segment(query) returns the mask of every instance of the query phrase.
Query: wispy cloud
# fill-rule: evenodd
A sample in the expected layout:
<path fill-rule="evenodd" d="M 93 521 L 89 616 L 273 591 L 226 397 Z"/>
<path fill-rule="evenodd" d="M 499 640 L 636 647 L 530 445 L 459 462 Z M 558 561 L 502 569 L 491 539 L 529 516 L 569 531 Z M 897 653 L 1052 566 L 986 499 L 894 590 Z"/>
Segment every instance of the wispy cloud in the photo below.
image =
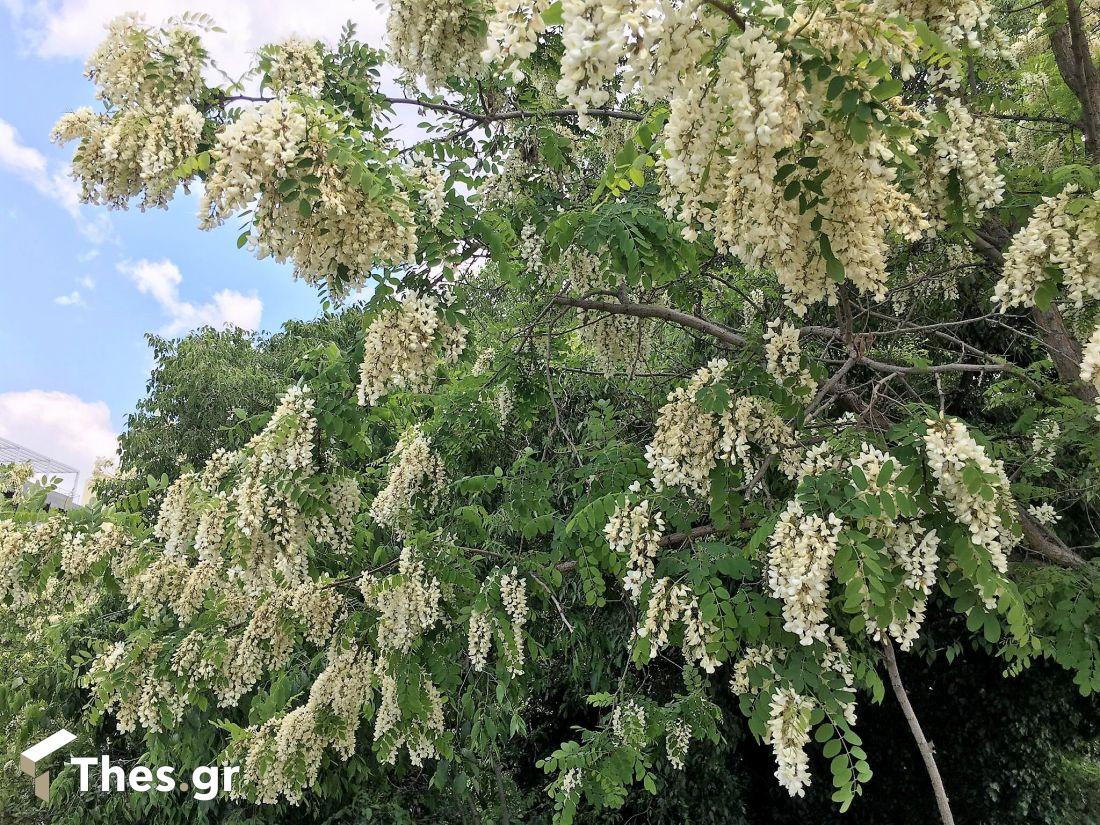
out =
<path fill-rule="evenodd" d="M 78 278 L 78 283 L 83 287 L 88 290 L 93 290 L 96 285 L 95 279 L 90 276 L 85 275 Z"/>
<path fill-rule="evenodd" d="M 250 295 L 227 289 L 215 293 L 209 302 L 198 305 L 180 299 L 179 288 L 183 278 L 178 267 L 171 260 L 152 261 L 144 259 L 134 262 L 125 261 L 118 264 L 119 271 L 128 276 L 141 293 L 151 296 L 170 320 L 159 332 L 166 336 L 175 336 L 195 328 L 208 325 L 218 328 L 234 326 L 253 331 L 259 328 L 263 307 L 261 299 L 254 294 Z"/>
<path fill-rule="evenodd" d="M 85 237 L 93 243 L 100 244 L 113 237 L 109 218 L 101 212 L 90 216 L 81 208 L 78 185 L 68 175 L 65 170 L 51 166 L 44 155 L 38 150 L 22 142 L 16 129 L 7 121 L 0 119 L 0 169 L 21 178 L 41 194 L 57 203 L 70 214 Z"/>
<path fill-rule="evenodd" d="M 54 298 L 54 303 L 63 306 L 75 306 L 86 307 L 87 305 L 81 293 L 77 290 L 74 290 L 67 294 L 60 295 Z"/>

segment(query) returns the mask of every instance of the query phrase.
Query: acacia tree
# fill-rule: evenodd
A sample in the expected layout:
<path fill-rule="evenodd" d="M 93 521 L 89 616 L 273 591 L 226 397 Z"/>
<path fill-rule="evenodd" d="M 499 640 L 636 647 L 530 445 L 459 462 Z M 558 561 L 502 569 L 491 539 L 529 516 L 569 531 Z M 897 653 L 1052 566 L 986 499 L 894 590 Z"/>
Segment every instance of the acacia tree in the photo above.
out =
<path fill-rule="evenodd" d="M 94 723 L 104 712 L 162 756 L 190 737 L 244 768 L 235 794 L 261 804 L 308 801 L 334 772 L 434 767 L 433 784 L 462 788 L 487 765 L 508 819 L 501 753 L 556 677 L 594 708 L 593 725 L 543 754 L 555 819 L 569 823 L 580 809 L 619 807 L 636 785 L 654 794 L 664 765 L 681 768 L 695 741 L 718 738 L 721 696 L 735 695 L 754 735 L 773 750 L 778 781 L 792 796 L 805 793 L 812 748 L 830 762 L 835 803 L 846 810 L 873 774 L 856 725 L 859 695 L 880 701 L 889 690 L 904 711 L 944 822 L 953 822 L 948 794 L 899 674 L 897 653 L 921 648 L 930 604 L 963 615 L 971 643 L 1002 656 L 1008 676 L 1045 657 L 1067 668 L 1085 695 L 1100 687 L 1093 518 L 1100 328 L 1093 332 L 1100 289 L 1100 83 L 1089 37 L 1097 22 L 1074 0 L 1012 8 L 986 2 L 775 3 L 660 0 L 392 0 L 386 55 L 360 44 L 349 27 L 334 46 L 294 39 L 262 49 L 251 73 L 216 86 L 202 38 L 211 21 L 187 16 L 158 29 L 130 16 L 115 21 L 87 67 L 104 107 L 63 116 L 54 135 L 77 144 L 72 165 L 88 203 L 165 207 L 179 187 L 201 184 L 200 227 L 243 220 L 238 246 L 283 262 L 335 302 L 369 286 L 362 342 L 349 349 L 319 342 L 271 416 L 255 423 L 246 444 L 110 506 L 74 529 L 22 506 L 0 525 L 3 596 L 20 631 L 44 632 L 41 600 L 68 602 L 62 618 L 92 638 L 75 659 Z M 397 143 L 392 116 L 403 107 L 425 113 L 422 141 Z M 384 95 L 377 77 L 386 59 L 402 68 L 407 97 Z M 151 495 L 158 515 L 142 523 Z"/>

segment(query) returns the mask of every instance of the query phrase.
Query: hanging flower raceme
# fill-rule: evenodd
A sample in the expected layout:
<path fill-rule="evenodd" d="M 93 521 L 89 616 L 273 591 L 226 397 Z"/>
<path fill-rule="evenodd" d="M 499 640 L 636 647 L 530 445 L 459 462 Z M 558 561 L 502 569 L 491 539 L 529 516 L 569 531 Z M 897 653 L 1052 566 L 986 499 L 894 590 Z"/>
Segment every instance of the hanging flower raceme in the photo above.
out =
<path fill-rule="evenodd" d="M 433 89 L 443 85 L 448 77 L 468 77 L 477 73 L 481 66 L 481 53 L 484 47 L 484 24 L 479 15 L 479 4 L 470 0 L 438 0 L 428 4 L 421 0 L 391 0 L 386 26 L 391 59 L 412 76 L 423 76 L 429 87 Z"/>
<path fill-rule="evenodd" d="M 503 604 L 511 625 L 511 636 L 510 643 L 506 644 L 506 659 L 509 671 L 514 676 L 522 675 L 525 656 L 524 629 L 528 615 L 528 609 L 526 589 L 526 578 L 520 574 L 514 566 L 509 573 L 502 574 L 500 581 L 500 593 Z"/>
<path fill-rule="evenodd" d="M 884 629 L 870 613 L 874 613 L 869 593 L 865 592 L 864 610 L 868 633 L 877 641 L 888 635 L 898 642 L 902 650 L 909 650 L 918 635 L 924 620 L 929 597 L 935 584 L 938 565 L 939 538 L 935 530 L 926 529 L 916 520 L 900 520 L 881 513 L 876 516 L 867 516 L 860 519 L 857 526 L 870 536 L 883 542 L 887 560 L 895 566 L 903 590 L 890 600 L 890 622 Z M 892 472 L 883 473 L 888 462 L 893 467 L 896 463 L 885 453 L 865 443 L 852 462 L 853 473 L 858 470 L 860 478 L 857 489 L 861 488 L 859 495 L 866 501 L 879 501 L 884 493 L 893 499 L 898 491 L 892 479 Z M 920 509 L 913 516 L 918 517 L 925 515 Z M 878 480 L 888 477 L 884 485 Z"/>
<path fill-rule="evenodd" d="M 383 578 L 364 576 L 360 584 L 365 603 L 379 614 L 377 629 L 377 645 L 380 652 L 394 651 L 407 653 L 415 643 L 441 619 L 440 607 L 441 591 L 438 580 L 428 575 L 423 561 L 416 557 L 408 547 L 402 549 L 399 559 L 398 571 L 395 575 Z"/>
<path fill-rule="evenodd" d="M 683 652 L 686 659 L 694 663 L 708 673 L 713 673 L 720 662 L 706 649 L 714 639 L 716 629 L 712 624 L 704 620 L 699 610 L 698 599 L 687 583 L 673 581 L 665 576 L 654 581 L 649 594 L 642 623 L 636 630 L 636 637 L 648 640 L 648 659 L 652 660 L 669 642 L 669 632 L 678 622 L 683 628 Z"/>
<path fill-rule="evenodd" d="M 1081 308 L 1085 300 L 1100 298 L 1100 192 L 1093 193 L 1092 198 L 1083 198 L 1072 185 L 1058 195 L 1045 198 L 1034 210 L 1026 226 L 1015 234 L 1005 256 L 1002 278 L 995 286 L 993 299 L 1004 310 L 1018 306 L 1034 306 L 1038 292 L 1049 280 L 1049 267 L 1062 272 L 1062 289 L 1069 300 Z"/>
<path fill-rule="evenodd" d="M 221 131 L 211 152 L 212 164 L 198 214 L 202 228 L 215 228 L 254 203 L 248 242 L 258 256 L 293 262 L 295 276 L 315 285 L 325 286 L 337 298 L 363 286 L 376 266 L 394 266 L 411 261 L 416 247 L 415 222 L 406 194 L 399 184 L 381 175 L 381 170 L 367 170 L 345 144 L 345 124 L 297 100 L 276 99 L 247 110 Z"/>
<path fill-rule="evenodd" d="M 652 483 L 658 491 L 666 487 L 679 487 L 689 494 L 704 498 L 709 495 L 711 473 L 719 459 L 740 468 L 750 479 L 761 469 L 762 462 L 777 458 L 780 469 L 790 478 L 796 477 L 801 460 L 794 433 L 776 412 L 769 401 L 753 396 L 732 396 L 724 410 L 718 415 L 701 409 L 697 396 L 704 388 L 719 385 L 729 367 L 726 359 L 715 359 L 696 373 L 686 386 L 673 389 L 659 413 L 654 436 L 646 450 L 646 460 L 652 472 Z"/>
<path fill-rule="evenodd" d="M 324 65 L 319 42 L 293 37 L 265 49 L 268 65 L 266 75 L 267 85 L 276 95 L 283 96 L 298 94 L 307 95 L 317 95 L 325 81 Z"/>
<path fill-rule="evenodd" d="M 813 701 L 789 688 L 783 688 L 773 694 L 770 706 L 770 716 L 766 724 L 766 742 L 772 746 L 777 765 L 775 776 L 791 796 L 804 796 L 806 787 L 810 785 L 809 762 L 806 747 L 810 740 L 811 715 L 814 705 Z"/>
<path fill-rule="evenodd" d="M 633 602 L 637 603 L 643 584 L 653 576 L 655 559 L 660 548 L 660 542 L 664 529 L 664 520 L 660 511 L 653 511 L 649 500 L 645 499 L 633 505 L 629 500 L 615 509 L 604 528 L 604 534 L 612 551 L 628 556 L 627 571 L 623 581 L 624 589 Z"/>
<path fill-rule="evenodd" d="M 801 357 L 800 333 L 798 328 L 792 325 L 783 323 L 777 319 L 770 322 L 764 334 L 766 365 L 767 370 L 781 386 L 790 380 L 797 387 L 803 390 L 811 397 L 816 390 L 817 383 L 807 369 L 803 368 Z"/>
<path fill-rule="evenodd" d="M 80 182 L 82 201 L 124 209 L 132 198 L 142 196 L 142 208 L 167 206 L 182 178 L 176 170 L 196 153 L 206 118 L 194 106 L 206 90 L 200 74 L 207 56 L 196 33 L 184 25 L 161 30 L 147 27 L 138 15 L 125 15 L 109 23 L 107 36 L 88 60 L 87 74 L 97 85 L 97 95 L 106 109 L 101 115 L 86 107 L 63 116 L 54 127 L 51 138 L 58 143 L 79 142 L 72 161 L 72 176 Z"/>
<path fill-rule="evenodd" d="M 824 641 L 828 627 L 825 621 L 829 582 L 842 524 L 832 513 L 825 518 L 815 514 L 805 514 L 800 501 L 791 500 L 781 515 L 771 536 L 768 560 L 768 584 L 772 595 L 783 602 L 784 629 L 797 635 L 803 645 L 810 645 L 816 640 Z"/>
<path fill-rule="evenodd" d="M 964 423 L 953 419 L 942 418 L 926 421 L 928 427 L 924 440 L 929 465 L 937 484 L 938 491 L 957 520 L 966 527 L 972 543 L 985 550 L 994 569 L 1000 574 L 1007 574 L 1009 553 L 1018 541 L 1012 530 L 1012 502 L 1009 482 L 1002 463 L 989 457 L 984 448 L 973 439 Z M 987 594 L 986 603 L 991 604 L 991 598 Z"/>
<path fill-rule="evenodd" d="M 455 363 L 465 347 L 467 329 L 460 323 L 450 324 L 442 316 L 443 306 L 438 297 L 409 292 L 399 298 L 399 305 L 386 310 L 375 319 L 367 329 L 358 390 L 359 405 L 373 406 L 387 393 L 397 390 L 424 392 L 431 388 L 436 367 L 441 360 L 447 364 Z"/>
<path fill-rule="evenodd" d="M 430 439 L 417 426 L 406 432 L 399 441 L 391 457 L 386 484 L 372 502 L 369 512 L 371 517 L 382 526 L 400 533 L 404 529 L 406 520 L 415 507 L 415 498 L 427 485 L 430 503 L 437 497 L 442 487 L 444 468 L 442 463 L 432 450 Z"/>
<path fill-rule="evenodd" d="M 312 683 L 306 703 L 289 712 L 275 717 L 260 725 L 249 728 L 247 735 L 235 741 L 226 755 L 242 767 L 241 780 L 231 790 L 233 797 L 263 804 L 275 804 L 281 797 L 296 805 L 305 791 L 316 783 L 322 758 L 330 747 L 345 761 L 354 753 L 362 707 L 370 697 L 374 664 L 372 654 L 353 645 L 344 650 L 330 649 L 326 666 Z"/>
<path fill-rule="evenodd" d="M 402 747 L 406 748 L 411 765 L 420 767 L 425 761 L 438 755 L 437 743 L 444 729 L 443 698 L 437 687 L 422 673 L 415 689 L 419 694 L 419 705 L 427 709 L 424 715 L 407 715 L 398 700 L 398 684 L 386 660 L 380 657 L 375 666 L 375 677 L 379 685 L 380 701 L 375 717 L 374 737 L 381 760 L 389 764 L 394 764 Z"/>

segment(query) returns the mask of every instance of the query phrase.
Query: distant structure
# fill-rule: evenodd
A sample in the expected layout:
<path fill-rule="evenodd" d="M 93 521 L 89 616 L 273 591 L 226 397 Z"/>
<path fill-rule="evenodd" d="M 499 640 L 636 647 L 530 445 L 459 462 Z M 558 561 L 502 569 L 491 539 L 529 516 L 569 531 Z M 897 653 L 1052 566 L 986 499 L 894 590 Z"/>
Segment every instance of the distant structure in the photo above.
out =
<path fill-rule="evenodd" d="M 0 465 L 15 464 L 27 464 L 31 466 L 37 479 L 43 476 L 50 478 L 60 477 L 66 484 L 71 478 L 71 483 L 66 494 L 64 485 L 58 485 L 58 489 L 47 494 L 47 507 L 67 510 L 73 507 L 80 474 L 77 469 L 4 438 L 0 436 Z"/>

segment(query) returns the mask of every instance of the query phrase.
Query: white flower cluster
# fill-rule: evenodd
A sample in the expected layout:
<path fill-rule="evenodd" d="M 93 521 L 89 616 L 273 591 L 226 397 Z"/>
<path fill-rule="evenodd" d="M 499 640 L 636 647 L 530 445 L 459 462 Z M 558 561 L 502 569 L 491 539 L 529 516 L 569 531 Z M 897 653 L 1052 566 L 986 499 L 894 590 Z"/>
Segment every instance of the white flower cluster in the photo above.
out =
<path fill-rule="evenodd" d="M 3 519 L 0 523 L 0 604 L 9 598 L 17 605 L 23 599 L 23 586 L 21 580 L 23 553 L 28 543 L 25 534 L 13 520 Z"/>
<path fill-rule="evenodd" d="M 800 502 L 793 498 L 789 503 L 777 522 L 769 541 L 768 570 L 768 584 L 772 595 L 783 602 L 784 629 L 798 636 L 802 645 L 810 645 L 816 640 L 825 641 L 828 627 L 825 620 L 830 576 L 842 523 L 832 513 L 825 518 L 815 514 L 806 515 Z"/>
<path fill-rule="evenodd" d="M 289 388 L 265 428 L 251 439 L 245 450 L 247 456 L 235 491 L 236 526 L 242 535 L 256 543 L 259 557 L 265 556 L 262 538 L 270 538 L 280 555 L 276 562 L 277 567 L 289 580 L 298 581 L 306 575 L 306 553 L 311 524 L 302 513 L 287 479 L 308 479 L 316 474 L 315 444 L 317 423 L 313 413 L 315 402 L 308 388 L 295 385 Z"/>
<path fill-rule="evenodd" d="M 438 225 L 443 215 L 445 207 L 445 180 L 443 175 L 430 157 L 418 154 L 413 156 L 405 171 L 410 180 L 418 183 L 419 200 L 426 210 L 429 223 L 433 226 Z"/>
<path fill-rule="evenodd" d="M 616 76 L 620 59 L 627 44 L 625 35 L 635 3 L 630 0 L 562 0 L 562 15 L 564 23 L 562 34 L 563 53 L 560 66 L 561 74 L 556 91 L 570 106 L 583 113 L 592 108 L 600 108 L 612 98 L 608 85 Z M 582 129 L 588 125 L 588 119 L 581 119 Z"/>
<path fill-rule="evenodd" d="M 438 495 L 442 487 L 444 466 L 433 451 L 430 439 L 422 433 L 420 427 L 416 426 L 407 431 L 400 439 L 391 456 L 386 484 L 373 501 L 369 510 L 370 516 L 380 525 L 401 534 L 406 520 L 415 507 L 415 497 L 427 484 L 432 501 Z"/>
<path fill-rule="evenodd" d="M 720 64 L 713 70 L 685 66 L 679 70 L 688 76 L 672 91 L 669 119 L 664 131 L 664 156 L 658 165 L 666 209 L 688 224 L 687 237 L 693 240 L 699 228 L 713 231 L 720 250 L 735 253 L 749 267 L 773 270 L 785 291 L 788 304 L 800 317 L 813 302 L 837 300 L 837 274 L 880 300 L 885 294 L 888 230 L 913 240 L 932 227 L 912 198 L 900 189 L 895 169 L 898 154 L 917 152 L 910 138 L 885 137 L 875 129 L 859 144 L 824 117 L 825 90 L 813 76 L 805 76 L 790 62 L 770 32 L 751 24 L 725 44 Z M 855 58 L 870 51 L 900 60 L 913 39 L 895 24 L 887 24 L 868 7 L 846 8 L 816 19 L 801 6 L 791 27 L 820 42 L 822 50 L 852 64 L 855 73 Z M 783 161 L 784 154 L 800 140 L 805 142 L 819 163 L 813 171 Z M 831 276 L 818 229 L 827 225 L 831 251 L 843 269 Z M 826 170 L 819 199 L 810 197 L 814 182 Z"/>
<path fill-rule="evenodd" d="M 400 554 L 397 574 L 381 579 L 364 576 L 360 586 L 366 604 L 379 613 L 377 628 L 377 645 L 380 652 L 396 651 L 407 653 L 416 641 L 439 622 L 441 617 L 440 605 L 441 589 L 438 580 L 426 573 L 424 562 L 416 557 L 407 546 Z"/>
<path fill-rule="evenodd" d="M 885 632 L 897 641 L 902 650 L 909 650 L 917 637 L 925 617 L 928 599 L 936 582 L 938 563 L 939 538 L 935 530 L 927 530 L 918 523 L 891 518 L 881 515 L 861 518 L 858 526 L 874 538 L 881 539 L 891 562 L 895 566 L 901 577 L 900 586 L 909 591 L 909 598 L 900 603 L 906 605 L 905 615 L 901 617 L 898 601 L 892 604 L 893 617 Z M 883 485 L 877 483 L 881 473 L 888 460 L 896 467 L 896 461 L 878 449 L 864 443 L 859 454 L 852 461 L 853 468 L 858 468 L 866 481 L 866 487 L 861 494 L 861 498 L 875 500 L 883 493 L 893 496 L 898 490 L 892 480 Z M 869 614 L 869 593 L 864 592 L 864 607 L 868 633 L 877 641 L 883 639 L 885 633 Z"/>
<path fill-rule="evenodd" d="M 683 770 L 692 738 L 692 733 L 690 725 L 682 719 L 677 719 L 668 727 L 666 737 L 666 751 L 670 765 L 677 770 Z"/>
<path fill-rule="evenodd" d="M 325 117 L 318 108 L 307 109 L 302 102 L 279 98 L 246 110 L 219 133 L 211 155 L 213 161 L 199 209 L 200 226 L 209 230 L 251 206 L 252 222 L 248 243 L 258 256 L 293 262 L 295 276 L 315 285 L 325 285 L 338 297 L 365 284 L 375 266 L 400 264 L 412 260 L 416 246 L 415 223 L 406 194 L 399 190 L 371 195 L 356 183 L 349 169 L 333 160 L 328 135 L 341 133 L 342 125 Z"/>
<path fill-rule="evenodd" d="M 559 782 L 558 789 L 561 796 L 567 799 L 574 797 L 579 794 L 583 781 L 583 773 L 580 767 L 574 767 L 565 772 L 562 776 Z"/>
<path fill-rule="evenodd" d="M 140 14 L 126 14 L 111 20 L 107 27 L 108 34 L 87 60 L 86 75 L 98 86 L 96 96 L 112 109 L 152 106 L 167 100 L 178 100 L 196 96 L 204 89 L 201 73 L 207 55 L 196 32 L 182 26 L 174 26 L 165 30 L 153 29 L 145 25 Z"/>
<path fill-rule="evenodd" d="M 10 493 L 13 501 L 17 505 L 24 500 L 26 490 L 34 475 L 34 469 L 29 463 L 0 465 L 0 493 Z"/>
<path fill-rule="evenodd" d="M 807 448 L 796 472 L 795 479 L 798 484 L 808 478 L 821 475 L 825 473 L 839 471 L 842 466 L 841 456 L 836 453 L 828 442 L 821 442 Z"/>
<path fill-rule="evenodd" d="M 800 461 L 793 432 L 764 399 L 751 396 L 731 398 L 728 406 L 719 416 L 703 411 L 696 400 L 698 392 L 721 381 L 728 367 L 726 359 L 716 359 L 698 370 L 686 386 L 673 389 L 659 413 L 655 433 L 646 450 L 646 460 L 652 472 L 652 482 L 657 491 L 667 487 L 679 487 L 690 494 L 703 498 L 709 495 L 711 473 L 719 459 L 740 465 L 748 478 L 760 468 L 753 451 L 779 457 L 781 469 L 792 479 L 796 476 Z"/>
<path fill-rule="evenodd" d="M 480 4 L 471 0 L 436 0 L 428 4 L 421 0 L 390 0 L 386 26 L 391 59 L 412 76 L 423 76 L 431 89 L 444 85 L 448 77 L 466 77 L 476 74 L 481 64 L 481 55 L 484 45 L 484 29 L 478 13 Z"/>
<path fill-rule="evenodd" d="M 977 218 L 1000 203 L 1003 197 L 1005 184 L 1003 175 L 998 171 L 996 155 L 1003 145 L 1003 137 L 993 121 L 975 117 L 960 99 L 949 98 L 942 109 L 949 123 L 935 141 L 934 180 L 926 190 L 933 198 L 946 191 L 948 178 L 953 172 L 957 177 L 962 195 L 973 217 Z M 941 221 L 946 203 L 937 203 L 937 219 Z"/>
<path fill-rule="evenodd" d="M 519 62 L 532 55 L 536 49 L 538 37 L 546 28 L 542 14 L 551 4 L 551 0 L 493 0 L 493 14 L 489 17 L 487 43 L 481 55 L 485 62 L 499 61 L 510 65 L 510 72 L 514 81 L 519 82 L 525 75 L 519 67 Z"/>
<path fill-rule="evenodd" d="M 105 104 L 106 112 L 98 115 L 86 107 L 63 116 L 54 127 L 52 137 L 55 142 L 79 141 L 72 163 L 72 176 L 81 183 L 83 202 L 124 208 L 132 198 L 142 195 L 142 208 L 166 206 L 181 179 L 175 173 L 183 162 L 195 155 L 205 120 L 193 104 L 205 89 L 200 73 L 207 57 L 196 33 L 180 25 L 164 30 L 147 28 L 138 15 L 125 15 L 110 22 L 107 36 L 88 60 L 87 74 L 97 85 L 97 96 Z"/>
<path fill-rule="evenodd" d="M 764 335 L 766 363 L 767 372 L 773 376 L 778 384 L 782 385 L 789 381 L 793 381 L 794 386 L 803 389 L 809 398 L 816 392 L 817 383 L 808 370 L 803 368 L 801 359 L 800 332 L 798 328 L 775 319 L 769 323 Z"/>
<path fill-rule="evenodd" d="M 175 729 L 186 707 L 186 697 L 178 694 L 169 681 L 156 674 L 155 664 L 162 646 L 154 644 L 135 656 L 127 656 L 125 643 L 119 642 L 95 659 L 88 673 L 88 681 L 93 690 L 103 697 L 104 710 L 114 714 L 119 732 L 130 733 L 140 728 L 153 732 Z M 125 678 L 125 682 L 113 691 L 107 686 L 111 681 Z"/>
<path fill-rule="evenodd" d="M 399 298 L 399 305 L 382 312 L 367 328 L 358 391 L 359 405 L 373 406 L 387 393 L 399 389 L 414 392 L 424 392 L 431 388 L 435 369 L 441 356 L 445 363 L 454 364 L 465 348 L 467 329 L 459 323 L 452 326 L 442 317 L 443 303 L 435 296 L 408 292 Z"/>
<path fill-rule="evenodd" d="M 1040 524 L 1047 527 L 1052 527 L 1057 524 L 1061 517 L 1052 505 L 1048 503 L 1044 503 L 1040 505 L 1030 505 L 1027 509 L 1028 513 Z"/>
<path fill-rule="evenodd" d="M 59 144 L 79 140 L 72 162 L 72 176 L 82 184 L 81 200 L 123 209 L 133 197 L 142 196 L 141 208 L 164 207 L 171 199 L 180 180 L 175 173 L 178 167 L 195 154 L 205 121 L 202 115 L 188 101 L 151 108 L 126 109 L 110 115 L 97 115 L 87 107 L 65 115 L 55 125 L 51 138 Z"/>
<path fill-rule="evenodd" d="M 785 687 L 775 692 L 771 698 L 769 719 L 766 724 L 765 742 L 772 746 L 777 765 L 776 777 L 791 796 L 804 796 L 806 787 L 810 784 L 809 763 L 806 747 L 810 740 L 811 715 L 814 705 L 813 700 L 796 692 L 793 688 Z"/>
<path fill-rule="evenodd" d="M 269 62 L 267 73 L 267 86 L 277 95 L 284 96 L 297 94 L 306 95 L 316 95 L 324 84 L 325 80 L 323 60 L 319 42 L 296 37 L 292 37 L 266 49 Z"/>
<path fill-rule="evenodd" d="M 247 791 L 249 800 L 262 804 L 276 804 L 281 797 L 291 804 L 299 802 L 304 791 L 316 783 L 321 762 L 326 750 L 333 747 L 344 761 L 354 753 L 357 731 L 362 708 L 369 696 L 374 665 L 372 654 L 353 645 L 344 651 L 330 650 L 328 663 L 312 684 L 306 704 L 248 730 L 248 735 L 230 749 L 242 768 L 241 781 L 231 791 L 234 798 L 243 799 Z"/>
<path fill-rule="evenodd" d="M 220 133 L 212 155 L 216 163 L 215 172 L 208 180 L 199 214 L 205 228 L 216 226 L 234 213 L 246 208 L 260 190 L 290 179 L 292 164 L 297 161 L 306 142 L 309 121 L 303 108 L 296 103 L 277 98 L 259 107 L 244 110 L 238 119 L 225 127 Z"/>
<path fill-rule="evenodd" d="M 877 0 L 876 4 L 884 14 L 900 14 L 911 20 L 923 20 L 931 30 L 956 47 L 983 50 L 987 41 L 994 36 L 993 6 L 985 0 L 888 0 Z"/>
<path fill-rule="evenodd" d="M 1091 196 L 1091 207 L 1075 211 L 1069 208 L 1070 202 L 1080 197 L 1072 185 L 1058 195 L 1045 198 L 1034 210 L 1026 226 L 1014 236 L 1006 254 L 1001 280 L 995 286 L 993 298 L 1005 310 L 1012 307 L 1034 305 L 1037 291 L 1048 278 L 1047 269 L 1052 267 L 1062 271 L 1062 288 L 1067 298 L 1080 308 L 1086 299 L 1100 299 L 1100 190 Z"/>
<path fill-rule="evenodd" d="M 668 643 L 669 632 L 676 623 L 681 623 L 683 628 L 683 652 L 686 659 L 695 663 L 707 673 L 713 673 L 719 663 L 716 658 L 707 651 L 707 645 L 713 638 L 717 628 L 702 619 L 697 597 L 688 584 L 681 582 L 674 583 L 666 576 L 655 581 L 650 592 L 643 623 L 636 630 L 637 637 L 649 639 L 649 658 L 653 659 Z"/>
<path fill-rule="evenodd" d="M 517 568 L 513 567 L 510 573 L 502 574 L 500 580 L 500 595 L 511 624 L 512 643 L 506 646 L 506 659 L 509 672 L 514 676 L 522 675 L 525 656 L 524 629 L 528 616 L 528 610 L 526 586 L 526 578 L 518 572 Z"/>
<path fill-rule="evenodd" d="M 764 742 L 772 746 L 777 765 L 776 777 L 791 796 L 802 796 L 810 783 L 808 756 L 805 749 L 810 737 L 811 715 L 817 702 L 812 698 L 799 693 L 776 673 L 776 665 L 786 660 L 786 651 L 773 649 L 766 645 L 747 649 L 735 665 L 729 686 L 736 695 L 769 696 L 769 718 L 766 724 Z M 823 670 L 835 672 L 841 679 L 840 694 L 851 695 L 850 699 L 839 699 L 844 717 L 849 725 L 856 725 L 854 679 L 850 664 L 847 645 L 841 637 L 831 630 L 825 640 L 825 651 L 820 663 Z M 766 673 L 758 685 L 752 685 L 749 672 L 761 669 Z"/>
<path fill-rule="evenodd" d="M 644 707 L 632 698 L 627 701 L 617 704 L 613 710 L 610 719 L 610 728 L 613 737 L 619 745 L 640 749 L 646 742 L 647 715 Z"/>
<path fill-rule="evenodd" d="M 939 492 L 958 521 L 967 527 L 972 543 L 988 551 L 993 568 L 1001 574 L 1007 573 L 1009 552 L 1018 540 L 1012 533 L 1010 523 L 1006 523 L 1005 515 L 1012 510 L 1010 487 L 1002 462 L 990 458 L 982 447 L 972 437 L 964 423 L 948 418 L 927 421 L 928 429 L 924 438 L 926 454 Z M 972 491 L 967 482 L 967 469 L 981 473 L 980 488 Z M 993 495 L 983 495 L 983 491 L 991 491 Z"/>
<path fill-rule="evenodd" d="M 642 585 L 652 577 L 654 572 L 654 561 L 660 548 L 660 542 L 664 529 L 663 515 L 657 510 L 651 511 L 651 504 L 647 498 L 636 504 L 631 504 L 629 500 L 615 509 L 604 528 L 604 534 L 612 551 L 628 555 L 627 572 L 623 582 L 624 589 L 633 603 L 637 604 Z"/>
<path fill-rule="evenodd" d="M 425 716 L 406 720 L 398 701 L 397 683 L 385 660 L 380 658 L 376 664 L 375 675 L 380 685 L 380 703 L 375 717 L 374 740 L 378 745 L 380 758 L 391 765 L 395 763 L 401 747 L 406 747 L 412 766 L 420 767 L 426 760 L 438 756 L 436 741 L 444 729 L 443 698 L 434 684 L 423 676 L 420 683 L 422 704 L 428 708 Z"/>
<path fill-rule="evenodd" d="M 476 610 L 471 612 L 468 627 L 468 656 L 475 671 L 482 672 L 488 666 L 488 657 L 491 650 L 496 624 L 495 618 L 489 610 Z"/>
<path fill-rule="evenodd" d="M 773 665 L 777 661 L 784 661 L 787 652 L 781 649 L 777 651 L 765 644 L 757 647 L 749 648 L 734 665 L 729 684 L 731 691 L 738 696 L 749 694 L 756 695 L 763 691 L 768 692 L 775 681 Z M 750 681 L 750 672 L 757 667 L 764 667 L 771 675 L 767 676 L 761 686 L 755 688 Z"/>

